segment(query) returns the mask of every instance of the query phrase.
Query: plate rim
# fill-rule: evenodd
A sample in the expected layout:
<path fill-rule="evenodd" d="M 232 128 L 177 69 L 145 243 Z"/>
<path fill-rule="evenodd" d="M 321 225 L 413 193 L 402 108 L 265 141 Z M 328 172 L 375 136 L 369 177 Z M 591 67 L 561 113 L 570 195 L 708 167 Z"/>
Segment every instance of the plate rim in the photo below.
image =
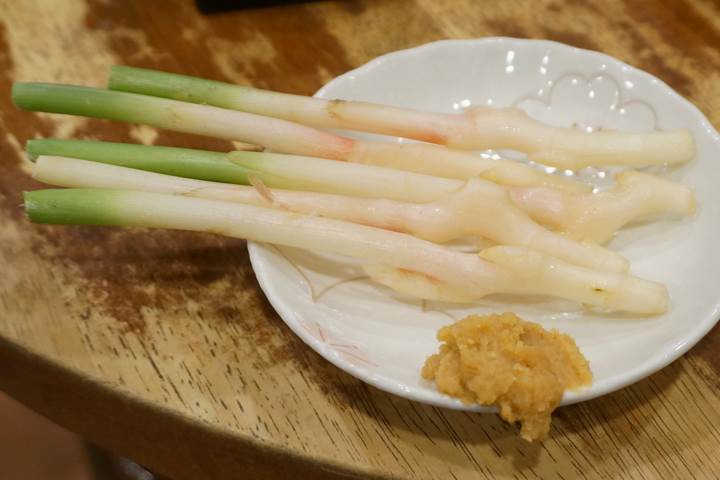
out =
<path fill-rule="evenodd" d="M 286 325 L 307 345 L 329 362 L 358 379 L 386 392 L 406 399 L 448 409 L 478 412 L 497 412 L 496 407 L 465 403 L 435 390 L 433 395 L 417 390 L 382 374 L 372 373 L 360 366 L 344 361 L 336 351 L 299 326 L 298 315 L 281 299 L 282 293 L 275 290 L 268 280 L 266 266 L 260 257 L 261 251 L 266 248 L 263 243 L 247 241 L 250 262 L 258 282 L 267 299 Z M 720 135 L 700 109 L 656 76 L 602 52 L 580 48 L 551 40 L 533 39 L 522 39 L 510 37 L 484 37 L 469 39 L 452 39 L 440 40 L 386 53 L 334 78 L 321 87 L 313 96 L 319 98 L 325 98 L 326 92 L 337 83 L 345 81 L 350 77 L 368 72 L 394 57 L 410 55 L 416 56 L 427 50 L 447 47 L 499 43 L 545 45 L 599 58 L 604 61 L 613 63 L 624 71 L 642 77 L 659 86 L 663 94 L 671 96 L 675 101 L 680 100 L 684 108 L 689 110 L 698 122 L 699 126 L 720 149 Z M 720 294 L 710 314 L 701 320 L 691 334 L 660 352 L 651 359 L 639 364 L 624 374 L 592 383 L 589 387 L 573 391 L 565 391 L 560 407 L 594 399 L 627 387 L 661 370 L 685 354 L 703 338 L 720 320 Z"/>

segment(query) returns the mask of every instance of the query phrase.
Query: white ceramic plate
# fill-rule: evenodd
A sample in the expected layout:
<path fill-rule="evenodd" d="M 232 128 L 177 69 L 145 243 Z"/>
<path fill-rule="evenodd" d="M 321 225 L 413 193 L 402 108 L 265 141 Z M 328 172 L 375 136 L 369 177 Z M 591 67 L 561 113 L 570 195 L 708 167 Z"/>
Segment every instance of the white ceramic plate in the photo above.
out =
<path fill-rule="evenodd" d="M 716 280 L 720 267 L 720 250 L 716 244 L 720 231 L 720 136 L 699 111 L 660 80 L 608 56 L 552 42 L 496 38 L 475 40 L 443 41 L 385 55 L 330 82 L 317 93 L 317 97 L 361 100 L 442 112 L 458 111 L 474 105 L 518 106 L 542 121 L 558 125 L 638 131 L 690 128 L 698 145 L 698 158 L 690 164 L 664 175 L 690 185 L 695 190 L 700 207 L 697 217 L 684 221 L 668 221 L 630 228 L 620 233 L 610 245 L 631 260 L 633 274 L 667 284 L 673 307 L 662 317 L 642 318 L 588 314 L 565 302 L 514 300 L 514 304 L 490 301 L 464 309 L 446 305 L 424 305 L 369 282 L 353 261 L 303 251 L 250 243 L 250 257 L 260 284 L 275 309 L 294 332 L 313 349 L 341 369 L 381 389 L 420 402 L 457 409 L 484 410 L 488 408 L 467 405 L 437 392 L 419 373 L 425 358 L 437 349 L 436 331 L 443 325 L 471 313 L 513 311 L 528 319 L 572 335 L 589 361 L 595 378 L 591 387 L 564 395 L 563 404 L 590 399 L 631 384 L 667 365 L 694 345 L 715 323 L 720 312 L 720 285 Z M 606 172 L 590 170 L 581 174 L 599 183 L 607 180 Z M 354 135 L 358 138 L 373 138 L 368 135 Z"/>

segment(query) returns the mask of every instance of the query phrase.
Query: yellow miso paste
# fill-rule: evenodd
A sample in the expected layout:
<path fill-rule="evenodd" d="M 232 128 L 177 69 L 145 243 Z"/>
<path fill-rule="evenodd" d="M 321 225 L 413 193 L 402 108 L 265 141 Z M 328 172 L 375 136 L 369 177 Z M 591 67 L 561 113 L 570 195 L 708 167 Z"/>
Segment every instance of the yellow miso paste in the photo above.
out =
<path fill-rule="evenodd" d="M 589 364 L 571 337 L 556 330 L 548 331 L 538 324 L 522 320 L 513 313 L 482 316 L 473 315 L 440 329 L 436 337 L 442 342 L 437 354 L 428 357 L 421 371 L 423 378 L 434 381 L 439 391 L 467 402 L 498 406 L 502 419 L 511 422 L 521 422 L 521 437 L 529 441 L 546 438 L 550 428 L 551 414 L 561 401 L 564 391 L 588 385 L 593 381 Z"/>

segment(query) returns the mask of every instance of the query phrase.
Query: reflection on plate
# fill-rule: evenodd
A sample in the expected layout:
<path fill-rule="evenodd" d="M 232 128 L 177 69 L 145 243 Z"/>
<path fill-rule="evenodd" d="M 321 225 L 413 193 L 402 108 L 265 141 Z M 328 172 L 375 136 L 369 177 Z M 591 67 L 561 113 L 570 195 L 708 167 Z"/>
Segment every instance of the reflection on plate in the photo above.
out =
<path fill-rule="evenodd" d="M 720 290 L 715 286 L 714 273 L 720 270 L 720 250 L 714 246 L 720 230 L 720 170 L 713 165 L 720 156 L 720 137 L 700 112 L 658 79 L 603 54 L 578 49 L 553 42 L 492 38 L 478 40 L 444 41 L 386 55 L 332 81 L 317 93 L 318 97 L 368 101 L 432 111 L 453 112 L 479 105 L 514 106 L 547 123 L 590 130 L 607 129 L 634 131 L 689 128 L 698 145 L 698 158 L 684 167 L 663 173 L 670 178 L 683 181 L 694 189 L 701 209 L 695 218 L 685 221 L 666 221 L 626 228 L 609 245 L 631 260 L 633 274 L 667 284 L 673 305 L 666 315 L 650 318 L 586 313 L 570 302 L 537 298 L 491 298 L 472 306 L 432 303 L 405 298 L 368 280 L 356 262 L 344 258 L 258 244 L 249 244 L 250 257 L 261 287 L 286 324 L 314 350 L 343 370 L 379 388 L 410 399 L 450 408 L 485 411 L 489 408 L 467 405 L 441 394 L 419 376 L 424 359 L 438 348 L 435 333 L 441 326 L 472 313 L 512 311 L 527 319 L 572 335 L 591 365 L 595 381 L 590 388 L 565 394 L 563 405 L 589 399 L 628 385 L 660 369 L 689 349 L 713 326 L 720 312 Z M 612 176 L 610 170 L 588 169 L 577 174 L 603 188 Z M 358 139 L 380 138 L 372 135 L 353 134 Z M 577 173 L 558 171 L 559 176 Z"/>

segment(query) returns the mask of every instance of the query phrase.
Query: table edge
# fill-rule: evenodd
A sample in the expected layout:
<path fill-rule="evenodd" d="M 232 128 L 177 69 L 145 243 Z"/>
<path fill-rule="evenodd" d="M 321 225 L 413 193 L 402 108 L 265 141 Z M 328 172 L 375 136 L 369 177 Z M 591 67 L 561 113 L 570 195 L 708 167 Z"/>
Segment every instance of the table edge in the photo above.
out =
<path fill-rule="evenodd" d="M 153 404 L 109 382 L 103 382 L 83 372 L 50 360 L 0 333 L 0 390 L 43 416 L 101 446 L 174 478 L 223 478 L 217 472 L 234 479 L 232 472 L 254 473 L 253 478 L 276 478 L 283 470 L 290 475 L 311 479 L 359 478 L 383 480 L 391 477 L 376 470 L 360 468 L 317 458 L 220 428 L 190 417 L 168 407 Z M 92 420 L 103 417 L 105 423 Z M 66 407 L 70 404 L 75 405 L 71 410 Z M 150 449 L 148 444 L 158 447 Z"/>

